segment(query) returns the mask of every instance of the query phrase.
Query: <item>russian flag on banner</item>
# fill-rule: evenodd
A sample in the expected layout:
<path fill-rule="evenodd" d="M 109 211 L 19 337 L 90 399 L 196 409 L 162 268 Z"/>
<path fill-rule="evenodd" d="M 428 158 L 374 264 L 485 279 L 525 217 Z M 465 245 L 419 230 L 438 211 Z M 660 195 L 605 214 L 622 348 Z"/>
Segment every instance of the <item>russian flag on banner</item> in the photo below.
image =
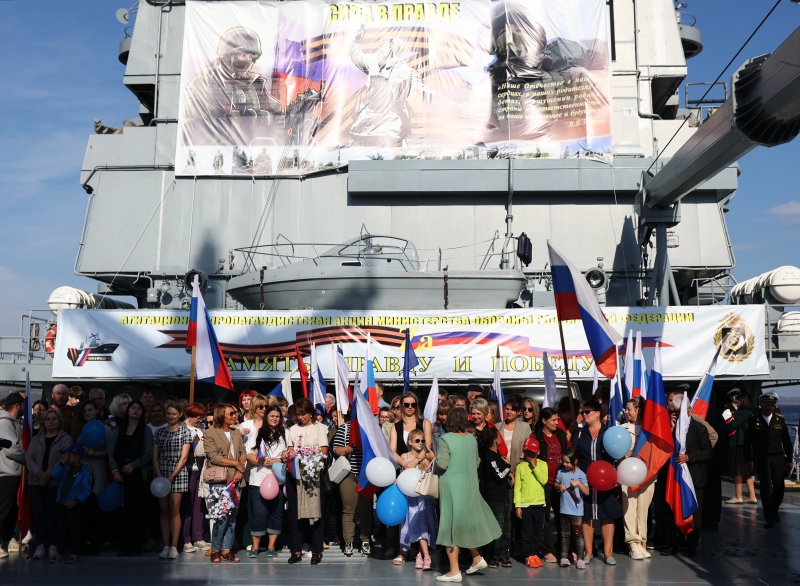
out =
<path fill-rule="evenodd" d="M 340 344 L 334 353 L 334 378 L 337 404 L 338 408 L 345 415 L 348 411 L 350 401 L 348 392 L 349 386 L 349 367 L 346 359 L 343 354 Z"/>
<path fill-rule="evenodd" d="M 360 391 L 367 397 L 372 413 L 377 416 L 379 413 L 379 404 L 377 396 L 377 389 L 375 379 L 374 366 L 372 361 L 371 342 L 371 335 L 367 332 L 367 347 L 364 365 L 364 375 L 361 380 Z"/>
<path fill-rule="evenodd" d="M 622 381 L 621 370 L 618 366 L 617 372 L 612 382 L 609 403 L 609 417 L 608 426 L 614 426 L 620 424 L 624 419 L 624 398 L 622 394 L 624 384 Z M 619 357 L 618 352 L 615 352 L 617 362 L 619 362 Z"/>
<path fill-rule="evenodd" d="M 636 490 L 656 476 L 659 470 L 669 459 L 673 453 L 674 445 L 661 370 L 660 350 L 659 343 L 656 343 L 650 379 L 650 385 L 642 421 L 642 429 L 636 444 L 633 455 L 643 460 L 647 468 L 647 476 L 640 486 L 630 488 Z"/>
<path fill-rule="evenodd" d="M 615 353 L 616 346 L 622 342 L 622 336 L 609 325 L 599 305 L 595 294 L 580 271 L 552 247 L 548 240 L 548 247 L 557 313 L 560 321 L 579 319 L 582 321 L 587 340 L 597 368 L 606 378 L 613 379 L 617 368 Z"/>
<path fill-rule="evenodd" d="M 316 345 L 312 343 L 311 348 L 310 360 L 311 366 L 309 375 L 311 384 L 312 396 L 311 400 L 314 405 L 324 413 L 326 408 L 325 399 L 327 385 L 318 366 L 316 350 Z"/>
<path fill-rule="evenodd" d="M 211 383 L 233 391 L 233 382 L 215 333 L 199 287 L 199 277 L 195 274 L 193 284 L 192 298 L 187 336 L 187 347 L 196 347 L 195 375 L 198 380 Z"/>
<path fill-rule="evenodd" d="M 693 515 L 698 508 L 696 496 L 689 470 L 686 463 L 677 464 L 677 456 L 686 454 L 686 436 L 691 419 L 687 409 L 688 395 L 684 393 L 680 411 L 675 428 L 675 449 L 670 459 L 670 464 L 667 475 L 666 500 L 672 509 L 676 526 L 681 530 L 684 535 L 688 535 L 694 528 Z"/>
<path fill-rule="evenodd" d="M 17 491 L 17 499 L 18 511 L 17 522 L 19 526 L 21 537 L 24 537 L 33 526 L 33 515 L 29 495 L 27 490 L 28 480 L 27 468 L 23 467 L 22 479 Z M 32 394 L 30 380 L 30 374 L 26 371 L 25 401 L 24 404 L 24 423 L 22 433 L 21 445 L 23 450 L 27 451 L 33 437 L 34 421 L 32 409 Z"/>
<path fill-rule="evenodd" d="M 497 402 L 501 410 L 505 406 L 504 396 L 501 379 L 501 366 L 499 346 L 498 345 L 496 353 L 495 372 L 492 387 L 492 399 Z"/>
<path fill-rule="evenodd" d="M 291 386 L 291 375 L 289 375 L 280 382 L 276 386 L 267 396 L 282 397 L 288 401 L 288 406 L 291 406 L 293 403 L 293 396 Z"/>
<path fill-rule="evenodd" d="M 546 352 L 543 352 L 543 373 L 545 386 L 545 390 L 543 404 L 543 408 L 551 408 L 556 406 L 557 387 L 556 384 L 556 376 Z"/>
<path fill-rule="evenodd" d="M 722 347 L 719 346 L 695 393 L 691 403 L 692 413 L 705 420 L 707 416 L 710 401 L 717 367 L 717 361 Z"/>
<path fill-rule="evenodd" d="M 399 468 L 388 442 L 383 434 L 367 400 L 362 393 L 354 393 L 351 417 L 351 439 L 355 428 L 359 437 L 359 443 L 354 442 L 361 450 L 363 455 L 361 468 L 357 481 L 357 492 L 366 498 L 370 498 L 376 494 L 379 488 L 370 483 L 366 475 L 366 469 L 369 462 L 378 457 L 386 458 L 393 464 L 395 468 Z"/>

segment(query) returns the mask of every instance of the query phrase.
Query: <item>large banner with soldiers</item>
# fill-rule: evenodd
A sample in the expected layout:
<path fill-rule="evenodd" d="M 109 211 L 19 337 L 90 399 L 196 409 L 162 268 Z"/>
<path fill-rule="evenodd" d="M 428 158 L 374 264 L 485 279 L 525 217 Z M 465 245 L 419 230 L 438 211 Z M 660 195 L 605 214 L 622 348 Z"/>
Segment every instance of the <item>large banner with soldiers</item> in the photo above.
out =
<path fill-rule="evenodd" d="M 456 2 L 397 3 L 387 2 L 187 2 L 183 53 L 176 169 L 178 175 L 298 175 L 360 159 L 462 159 L 507 157 L 575 157 L 601 155 L 611 151 L 610 62 L 606 0 L 473 0 Z"/>

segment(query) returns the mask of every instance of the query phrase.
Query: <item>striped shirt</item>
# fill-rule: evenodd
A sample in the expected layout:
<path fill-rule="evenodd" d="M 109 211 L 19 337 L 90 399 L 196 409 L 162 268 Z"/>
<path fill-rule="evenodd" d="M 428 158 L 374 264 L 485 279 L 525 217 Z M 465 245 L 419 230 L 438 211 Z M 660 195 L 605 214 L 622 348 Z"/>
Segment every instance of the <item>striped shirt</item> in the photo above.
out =
<path fill-rule="evenodd" d="M 346 447 L 351 444 L 349 440 L 350 432 L 350 423 L 346 422 L 343 426 L 338 427 L 334 437 L 332 445 L 333 449 Z M 351 472 L 358 476 L 362 465 L 363 454 L 359 448 L 355 447 L 354 446 L 352 454 L 348 457 L 351 467 Z"/>

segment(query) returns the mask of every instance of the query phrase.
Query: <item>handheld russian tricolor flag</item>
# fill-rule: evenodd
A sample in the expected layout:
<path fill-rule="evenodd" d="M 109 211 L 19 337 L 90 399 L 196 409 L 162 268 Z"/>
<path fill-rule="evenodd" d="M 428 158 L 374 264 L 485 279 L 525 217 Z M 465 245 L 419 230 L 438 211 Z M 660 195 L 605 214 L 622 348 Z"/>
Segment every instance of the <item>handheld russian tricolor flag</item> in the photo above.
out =
<path fill-rule="evenodd" d="M 410 332 L 410 328 L 405 329 L 405 339 L 403 377 L 404 384 L 403 387 L 403 394 L 408 393 L 410 389 L 410 371 L 419 365 L 419 361 L 415 353 L 411 343 Z"/>
<path fill-rule="evenodd" d="M 338 346 L 333 356 L 334 364 L 334 377 L 337 405 L 339 410 L 344 414 L 348 413 L 350 400 L 348 391 L 349 387 L 349 367 L 346 359 L 343 353 L 341 346 Z"/>
<path fill-rule="evenodd" d="M 357 430 L 360 440 L 357 444 L 363 453 L 361 469 L 357 479 L 356 491 L 365 498 L 370 498 L 376 494 L 379 488 L 371 484 L 367 478 L 366 471 L 368 463 L 374 459 L 380 457 L 388 459 L 397 469 L 399 466 L 386 438 L 382 432 L 377 420 L 371 413 L 371 407 L 362 393 L 354 393 L 351 415 L 351 433 Z"/>
<path fill-rule="evenodd" d="M 621 370 L 618 366 L 616 375 L 611 384 L 609 407 L 609 415 L 608 426 L 613 426 L 621 424 L 624 420 L 624 406 L 625 402 L 623 396 L 623 384 L 622 379 Z M 618 363 L 619 360 L 618 351 L 615 355 Z"/>
<path fill-rule="evenodd" d="M 707 416 L 717 367 L 717 363 L 721 348 L 721 345 L 717 350 L 697 389 L 691 402 L 692 414 L 697 416 L 705 420 Z"/>
<path fill-rule="evenodd" d="M 199 276 L 194 275 L 192 297 L 187 336 L 187 347 L 195 347 L 195 370 L 193 374 L 198 380 L 211 383 L 230 390 L 234 389 L 232 378 L 216 336 L 207 310 L 199 288 Z"/>
<path fill-rule="evenodd" d="M 674 445 L 663 380 L 661 372 L 660 345 L 656 343 L 650 378 L 650 384 L 642 421 L 642 430 L 634 450 L 634 455 L 644 461 L 647 469 L 647 475 L 644 481 L 638 486 L 630 488 L 637 490 L 656 476 L 659 470 L 669 459 L 673 453 Z"/>
<path fill-rule="evenodd" d="M 686 437 L 691 419 L 687 409 L 688 397 L 685 392 L 682 400 L 680 412 L 676 422 L 675 431 L 675 450 L 670 459 L 670 464 L 667 475 L 666 500 L 672 509 L 676 526 L 681 530 L 684 535 L 688 535 L 694 528 L 693 515 L 698 510 L 698 504 L 691 476 L 686 463 L 677 463 L 677 457 L 686 453 Z"/>
<path fill-rule="evenodd" d="M 634 352 L 633 331 L 629 330 L 626 344 L 624 368 L 623 391 L 623 397 L 626 402 L 632 395 L 632 391 L 634 384 Z"/>
<path fill-rule="evenodd" d="M 371 335 L 367 332 L 367 346 L 364 364 L 364 375 L 361 381 L 360 390 L 367 399 L 373 414 L 377 416 L 380 408 L 377 396 L 377 389 L 375 379 L 375 375 L 371 347 Z"/>
<path fill-rule="evenodd" d="M 548 357 L 547 353 L 543 351 L 543 372 L 545 387 L 545 391 L 543 401 L 543 408 L 552 408 L 556 406 L 557 389 L 556 382 L 556 376 Z"/>
<path fill-rule="evenodd" d="M 597 301 L 597 297 L 580 271 L 556 250 L 547 240 L 556 307 L 559 321 L 581 319 L 587 340 L 597 368 L 606 378 L 613 379 L 617 369 L 616 356 L 616 346 L 622 342 L 622 336 L 609 325 Z"/>
<path fill-rule="evenodd" d="M 316 345 L 312 343 L 310 358 L 311 366 L 309 375 L 310 375 L 312 402 L 316 408 L 324 413 L 326 408 L 325 400 L 327 389 L 327 384 L 318 365 L 316 349 Z"/>
<path fill-rule="evenodd" d="M 495 371 L 492 386 L 492 399 L 497 402 L 501 409 L 504 407 L 504 396 L 501 378 L 501 370 L 500 351 L 498 345 L 496 353 Z"/>
<path fill-rule="evenodd" d="M 635 396 L 642 395 L 646 400 L 648 387 L 647 378 L 647 370 L 642 348 L 641 331 L 637 331 L 634 354 L 633 371 L 633 386 L 631 390 L 631 396 Z"/>

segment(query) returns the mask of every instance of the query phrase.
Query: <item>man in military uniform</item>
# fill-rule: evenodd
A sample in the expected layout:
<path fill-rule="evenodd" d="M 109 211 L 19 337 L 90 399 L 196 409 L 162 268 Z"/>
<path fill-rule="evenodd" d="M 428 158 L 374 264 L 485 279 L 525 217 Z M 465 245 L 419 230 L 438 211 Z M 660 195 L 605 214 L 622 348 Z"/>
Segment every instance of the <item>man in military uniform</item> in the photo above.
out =
<path fill-rule="evenodd" d="M 776 411 L 778 396 L 773 390 L 759 395 L 759 408 L 748 420 L 745 433 L 745 459 L 750 469 L 756 471 L 760 482 L 760 491 L 765 520 L 764 528 L 770 528 L 780 521 L 778 510 L 784 495 L 784 480 L 786 472 L 790 469 L 793 450 L 786 423 L 782 414 Z"/>
<path fill-rule="evenodd" d="M 262 54 L 260 38 L 254 31 L 246 27 L 238 26 L 227 30 L 220 38 L 217 49 L 218 59 L 192 79 L 186 87 L 181 117 L 185 122 L 186 144 L 212 144 L 247 145 L 253 137 L 263 134 L 265 129 L 278 123 L 282 131 L 284 109 L 281 103 L 269 93 L 270 83 L 268 79 L 251 70 Z"/>

